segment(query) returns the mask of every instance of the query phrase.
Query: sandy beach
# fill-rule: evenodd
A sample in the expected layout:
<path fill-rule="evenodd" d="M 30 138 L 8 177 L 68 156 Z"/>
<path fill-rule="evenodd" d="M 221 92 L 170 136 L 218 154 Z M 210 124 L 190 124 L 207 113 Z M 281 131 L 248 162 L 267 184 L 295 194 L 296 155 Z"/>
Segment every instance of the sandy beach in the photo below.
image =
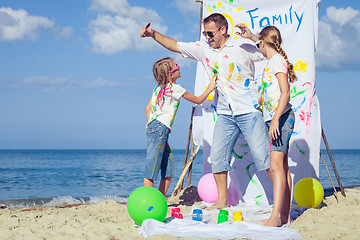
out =
<path fill-rule="evenodd" d="M 22 208 L 12 209 L 4 207 L 0 209 L 0 239 L 95 239 L 104 239 L 108 240 L 125 239 L 145 239 L 139 233 L 127 211 L 126 204 L 120 204 L 114 201 L 105 201 L 97 204 L 90 204 L 68 205 L 64 203 L 56 207 L 49 207 L 37 206 L 26 208 Z M 291 224 L 290 228 L 294 229 L 300 233 L 304 239 L 360 239 L 360 187 L 355 188 L 348 188 L 345 190 L 347 197 L 343 197 L 341 193 L 337 193 L 338 203 L 334 195 L 327 197 L 324 201 L 323 207 L 316 209 L 308 209 Z M 190 189 L 185 189 L 176 197 L 168 198 L 168 217 L 172 207 L 180 207 L 182 213 L 187 213 L 191 212 L 191 205 L 195 203 L 199 200 L 194 192 L 197 188 L 193 187 Z M 166 235 L 154 235 L 147 239 L 182 239 Z M 188 239 L 201 239 L 199 238 L 185 238 Z"/>

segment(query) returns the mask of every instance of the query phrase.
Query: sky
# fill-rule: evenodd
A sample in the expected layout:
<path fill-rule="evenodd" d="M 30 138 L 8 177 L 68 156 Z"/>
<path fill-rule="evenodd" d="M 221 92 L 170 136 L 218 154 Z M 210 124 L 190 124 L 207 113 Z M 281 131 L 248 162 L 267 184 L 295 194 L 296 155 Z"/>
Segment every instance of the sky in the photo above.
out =
<path fill-rule="evenodd" d="M 180 65 L 182 78 L 177 81 L 189 92 L 193 92 L 196 69 L 196 61 L 187 60 L 162 48 L 151 39 L 141 39 L 138 31 L 150 21 L 154 29 L 179 41 L 195 41 L 199 39 L 200 4 L 194 0 L 154 1 L 128 0 L 65 0 L 59 1 L 37 0 L 0 0 L 0 149 L 146 149 L 145 130 L 145 107 L 151 95 L 155 82 L 152 73 L 152 66 L 155 61 L 163 57 L 170 56 Z M 337 149 L 360 149 L 360 128 L 358 124 L 360 117 L 360 108 L 357 100 L 360 56 L 360 2 L 356 0 L 323 0 L 319 10 L 319 36 L 316 57 L 316 91 L 320 102 L 321 120 L 330 148 Z M 170 138 L 170 144 L 173 149 L 184 149 L 186 145 L 192 104 L 182 99 Z"/>

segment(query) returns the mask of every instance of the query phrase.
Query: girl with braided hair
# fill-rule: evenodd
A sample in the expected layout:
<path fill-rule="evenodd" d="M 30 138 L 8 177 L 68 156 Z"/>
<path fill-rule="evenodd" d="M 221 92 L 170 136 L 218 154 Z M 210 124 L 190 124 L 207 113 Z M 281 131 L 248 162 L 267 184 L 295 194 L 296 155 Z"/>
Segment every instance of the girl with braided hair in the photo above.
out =
<path fill-rule="evenodd" d="M 269 219 L 265 222 L 265 226 L 270 226 L 275 227 L 290 223 L 290 211 L 292 182 L 288 165 L 288 156 L 289 142 L 295 123 L 295 117 L 289 102 L 290 98 L 290 91 L 289 82 L 292 83 L 297 80 L 293 69 L 293 65 L 289 62 L 287 55 L 281 46 L 282 40 L 280 32 L 275 26 L 268 26 L 262 29 L 257 39 L 245 25 L 240 25 L 242 32 L 237 34 L 257 42 L 256 46 L 267 59 L 267 63 L 262 73 L 261 98 L 258 100 L 262 107 L 264 120 L 268 130 L 271 139 L 270 152 L 270 162 L 271 174 L 269 174 L 273 184 L 273 210 Z"/>
<path fill-rule="evenodd" d="M 170 58 L 163 58 L 154 63 L 153 68 L 153 73 L 158 85 L 155 88 L 149 102 L 146 107 L 146 112 L 147 124 L 146 128 L 147 148 L 147 153 L 145 167 L 145 173 L 143 183 L 144 186 L 149 186 L 154 187 L 154 183 L 160 170 L 161 174 L 161 179 L 159 189 L 165 197 L 168 190 L 172 177 L 174 177 L 176 169 L 174 160 L 171 154 L 171 150 L 168 143 L 168 139 L 181 98 L 182 97 L 196 104 L 200 104 L 204 102 L 208 95 L 215 89 L 216 85 L 215 81 L 211 81 L 204 93 L 200 96 L 196 96 L 188 92 L 182 87 L 176 83 L 177 79 L 181 77 L 179 66 Z"/>

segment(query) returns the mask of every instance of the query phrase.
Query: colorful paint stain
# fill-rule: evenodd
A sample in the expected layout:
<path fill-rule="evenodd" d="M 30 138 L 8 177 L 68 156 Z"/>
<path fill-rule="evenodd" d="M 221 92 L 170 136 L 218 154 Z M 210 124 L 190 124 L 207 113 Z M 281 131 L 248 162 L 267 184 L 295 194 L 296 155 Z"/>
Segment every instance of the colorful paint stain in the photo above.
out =
<path fill-rule="evenodd" d="M 216 106 L 213 104 L 211 104 L 211 108 L 213 109 L 213 117 L 214 123 L 216 121 L 216 117 L 217 113 Z"/>
<path fill-rule="evenodd" d="M 305 151 L 301 149 L 299 145 L 295 142 L 295 145 L 298 150 L 301 154 L 305 154 Z"/>
<path fill-rule="evenodd" d="M 310 112 L 306 112 L 302 110 L 299 115 L 301 121 L 305 122 L 303 123 L 308 123 L 310 118 L 311 113 Z"/>
<path fill-rule="evenodd" d="M 236 80 L 239 82 L 243 81 L 242 80 L 241 68 L 238 66 L 236 66 L 238 71 L 238 76 Z"/>
<path fill-rule="evenodd" d="M 298 92 L 296 86 L 294 85 L 290 90 L 290 94 L 291 98 L 294 98 L 306 92 L 308 89 L 299 91 Z"/>
<path fill-rule="evenodd" d="M 233 152 L 234 156 L 241 160 L 241 158 L 242 160 L 244 156 L 240 155 L 235 152 L 235 150 L 233 150 Z"/>
<path fill-rule="evenodd" d="M 250 163 L 250 164 L 246 166 L 246 171 L 250 181 L 252 183 L 261 191 L 262 191 L 262 189 L 259 183 L 254 180 L 250 172 L 250 167 L 255 163 Z M 235 157 L 241 160 L 245 157 L 244 156 L 248 154 L 248 152 L 244 152 L 244 155 L 241 155 L 235 152 L 234 148 L 232 152 L 233 153 Z M 258 200 L 258 199 L 262 197 L 262 194 L 261 194 L 255 197 L 255 202 L 257 205 L 261 205 L 260 204 Z M 246 142 L 245 144 L 241 144 L 240 147 L 248 147 L 248 145 Z"/>
<path fill-rule="evenodd" d="M 301 109 L 302 105 L 305 103 L 306 99 L 305 97 L 304 97 L 302 102 L 296 107 L 292 107 L 292 109 L 295 113 L 296 112 L 300 109 Z"/>
<path fill-rule="evenodd" d="M 253 163 L 249 164 L 246 168 L 246 171 L 251 183 L 253 183 L 260 191 L 261 189 L 261 188 L 259 184 L 260 183 L 258 183 L 254 180 L 252 175 L 251 174 L 249 168 L 255 163 Z M 256 197 L 255 196 L 255 201 L 256 205 L 260 205 L 259 201 L 257 200 L 263 196 L 261 194 L 259 195 Z"/>
<path fill-rule="evenodd" d="M 306 72 L 306 68 L 308 65 L 308 63 L 304 63 L 300 60 L 299 60 L 295 63 L 294 67 L 294 71 L 302 72 Z"/>
<path fill-rule="evenodd" d="M 227 78 L 230 82 L 234 69 L 234 63 L 229 63 L 229 74 Z"/>
<path fill-rule="evenodd" d="M 248 88 L 250 84 L 250 80 L 248 79 L 246 79 L 244 85 L 247 89 Z"/>

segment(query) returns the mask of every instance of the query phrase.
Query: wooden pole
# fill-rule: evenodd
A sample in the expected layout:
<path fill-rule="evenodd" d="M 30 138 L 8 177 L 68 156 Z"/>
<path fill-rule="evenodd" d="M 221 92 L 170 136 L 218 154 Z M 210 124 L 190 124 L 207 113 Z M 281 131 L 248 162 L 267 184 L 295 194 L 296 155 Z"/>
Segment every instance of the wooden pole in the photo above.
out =
<path fill-rule="evenodd" d="M 201 38 L 201 30 L 203 14 L 203 1 L 201 0 L 196 0 L 196 2 L 201 2 L 200 13 L 200 26 L 199 37 L 199 41 Z M 189 168 L 188 177 L 188 182 L 187 186 L 190 186 L 191 182 L 192 169 L 192 165 L 194 164 L 191 164 Z M 191 154 L 193 154 L 194 148 L 194 144 L 193 139 L 192 137 Z M 195 111 L 195 107 L 194 105 L 193 109 L 191 121 L 191 129 L 192 127 L 193 119 L 194 109 Z"/>
<path fill-rule="evenodd" d="M 328 144 L 323 128 L 322 129 L 322 135 L 325 145 L 326 146 L 329 157 L 332 164 L 333 169 L 339 185 L 341 192 L 344 197 L 346 197 L 346 195 L 343 187 L 341 183 L 339 175 L 334 161 Z"/>
<path fill-rule="evenodd" d="M 183 183 L 186 172 L 190 167 L 188 181 L 188 186 L 191 180 L 192 164 L 192 163 L 196 156 L 200 147 L 200 145 L 198 145 L 196 149 L 194 153 L 193 148 L 194 150 L 194 145 L 193 141 L 191 137 L 192 128 L 194 111 L 195 111 L 195 106 L 193 106 L 192 109 L 191 117 L 188 135 L 188 139 L 186 149 L 184 160 L 183 169 L 182 174 L 179 179 L 177 184 L 171 196 L 175 196 L 180 192 L 183 187 Z M 202 0 L 196 0 L 196 2 L 201 2 L 200 19 L 200 27 L 199 40 L 201 37 L 201 30 L 202 18 L 203 4 Z M 191 157 L 193 157 L 192 161 L 190 157 L 189 162 L 187 162 L 189 149 L 190 142 L 190 138 L 192 143 L 191 156 Z M 191 164 L 188 164 L 190 161 L 191 160 Z M 183 173 L 184 173 L 183 177 L 181 177 Z M 186 169 L 185 173 L 184 172 L 185 168 Z"/>
<path fill-rule="evenodd" d="M 320 152 L 320 156 L 325 166 L 329 177 L 332 184 L 334 190 L 334 194 L 337 201 L 338 203 L 337 193 L 336 189 L 332 180 L 332 178 L 330 174 L 326 163 L 321 153 Z"/>
<path fill-rule="evenodd" d="M 201 38 L 201 29 L 202 23 L 203 19 L 202 21 L 203 15 L 203 1 L 201 0 L 196 0 L 196 2 L 200 2 L 201 3 L 200 12 L 200 22 L 199 27 L 200 25 L 199 37 L 199 41 Z"/>
<path fill-rule="evenodd" d="M 183 170 L 181 176 L 180 174 L 179 180 L 171 196 L 176 196 L 182 190 L 181 185 L 188 170 L 190 166 L 193 162 L 200 148 L 200 145 L 197 146 L 197 147 L 190 157 L 189 160 Z"/>
<path fill-rule="evenodd" d="M 187 162 L 189 150 L 190 142 L 190 140 L 192 140 L 191 136 L 192 130 L 193 121 L 193 117 L 195 109 L 195 105 L 194 107 L 193 105 L 192 110 L 191 116 L 189 129 L 188 136 L 187 144 L 186 149 L 184 160 L 183 169 L 184 169 Z M 181 182 L 181 189 L 183 186 L 183 182 Z M 192 152 L 191 153 L 192 155 Z"/>
<path fill-rule="evenodd" d="M 191 164 L 189 168 L 188 177 L 188 182 L 187 186 L 190 186 L 191 185 L 191 181 L 192 169 L 193 164 Z M 195 153 L 194 152 L 194 143 L 192 138 L 191 150 L 191 154 Z"/>

